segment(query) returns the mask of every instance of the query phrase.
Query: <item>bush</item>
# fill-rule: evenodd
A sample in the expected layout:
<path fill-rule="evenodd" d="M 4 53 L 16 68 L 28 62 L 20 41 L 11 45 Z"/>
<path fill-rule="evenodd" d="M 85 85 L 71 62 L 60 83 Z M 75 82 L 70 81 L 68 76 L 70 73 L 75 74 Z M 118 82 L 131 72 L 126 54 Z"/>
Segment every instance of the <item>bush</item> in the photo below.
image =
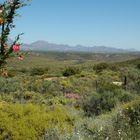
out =
<path fill-rule="evenodd" d="M 135 101 L 134 99 L 133 101 L 126 104 L 122 105 L 122 109 L 121 111 L 117 113 L 117 117 L 116 122 L 114 118 L 114 127 L 119 129 L 120 130 L 124 133 L 125 133 L 125 136 L 129 137 L 127 138 L 126 139 L 130 138 L 128 139 L 140 139 L 140 132 L 139 134 L 140 130 L 140 100 L 138 97 Z"/>
<path fill-rule="evenodd" d="M 93 97 L 90 97 L 92 98 L 88 100 L 83 103 L 83 109 L 85 113 L 86 116 L 100 115 L 102 110 L 101 107 L 101 98 L 99 94 L 94 95 Z"/>
<path fill-rule="evenodd" d="M 113 71 L 118 71 L 119 70 L 119 66 L 115 63 L 115 64 L 110 63 L 112 64 L 109 64 L 109 69 Z"/>
<path fill-rule="evenodd" d="M 67 76 L 65 77 L 71 76 L 77 74 L 79 74 L 81 72 L 79 68 L 73 67 L 68 67 L 70 68 L 66 68 L 63 72 L 63 76 Z"/>
<path fill-rule="evenodd" d="M 97 71 L 95 72 L 98 73 L 99 73 L 108 68 L 109 65 L 108 64 L 103 62 L 104 63 L 100 63 L 93 66 L 93 70 Z"/>
<path fill-rule="evenodd" d="M 110 92 L 107 92 L 101 95 L 97 94 L 99 95 L 91 97 L 91 99 L 83 105 L 83 110 L 85 111 L 85 115 L 88 116 L 96 116 L 101 114 L 112 110 L 115 106 L 117 102 L 117 97 L 114 97 L 114 94 Z"/>
<path fill-rule="evenodd" d="M 30 72 L 30 75 L 33 76 L 38 75 L 42 75 L 46 73 L 47 71 L 48 73 L 48 68 L 32 68 Z"/>
<path fill-rule="evenodd" d="M 97 71 L 95 72 L 98 73 L 102 72 L 102 71 L 107 69 L 113 71 L 118 71 L 119 69 L 119 67 L 115 64 L 111 63 L 107 63 L 103 62 L 102 63 L 96 64 L 93 66 L 93 70 Z"/>
<path fill-rule="evenodd" d="M 22 88 L 21 81 L 13 78 L 4 79 L 6 78 L 0 78 L 0 92 L 3 93 L 12 93 L 18 91 L 22 91 L 23 89 Z"/>
<path fill-rule="evenodd" d="M 26 73 L 24 74 L 28 73 L 28 69 L 24 68 L 22 68 L 18 71 L 24 73 Z"/>
<path fill-rule="evenodd" d="M 27 100 L 31 100 L 33 97 L 35 93 L 33 92 L 26 91 L 23 96 L 24 99 Z"/>
<path fill-rule="evenodd" d="M 140 64 L 139 65 L 138 63 L 137 68 L 140 69 Z"/>
<path fill-rule="evenodd" d="M 129 117 L 129 121 L 130 125 L 135 126 L 140 125 L 140 100 L 138 99 L 136 100 L 131 102 L 123 106 L 123 111 L 126 117 Z"/>
<path fill-rule="evenodd" d="M 105 85 L 105 83 L 99 86 L 102 86 L 98 89 L 98 93 L 94 94 L 89 98 L 91 99 L 86 100 L 85 98 L 85 102 L 83 104 L 83 110 L 85 111 L 85 115 L 88 116 L 96 116 L 101 114 L 107 112 L 111 111 L 117 104 L 118 102 L 123 103 L 131 101 L 136 97 L 138 96 L 134 94 L 133 95 L 130 93 L 118 88 L 118 87 L 115 86 L 108 83 L 108 84 L 106 83 Z"/>
<path fill-rule="evenodd" d="M 29 140 L 34 140 L 43 139 L 47 133 L 54 129 L 58 130 L 59 133 L 62 134 L 65 132 L 69 132 L 70 133 L 72 131 L 74 123 L 75 120 L 73 116 L 69 116 L 71 115 L 67 112 L 66 108 L 62 107 L 61 105 L 53 106 L 52 109 L 42 106 L 30 104 L 23 105 L 19 104 L 9 104 L 5 102 L 0 102 L 0 139 L 20 140 L 31 139 Z"/>
<path fill-rule="evenodd" d="M 133 100 L 132 102 L 125 104 L 116 107 L 112 112 L 101 115 L 95 118 L 86 118 L 79 122 L 75 130 L 71 136 L 69 137 L 72 139 L 78 136 L 77 140 L 79 137 L 84 140 L 103 140 L 107 139 L 112 140 L 122 140 L 120 139 L 129 140 L 139 140 L 140 138 L 140 99 L 138 98 L 137 100 Z"/>
<path fill-rule="evenodd" d="M 17 74 L 18 73 L 14 70 L 10 70 L 8 73 L 8 77 L 12 77 L 11 78 L 16 76 Z"/>

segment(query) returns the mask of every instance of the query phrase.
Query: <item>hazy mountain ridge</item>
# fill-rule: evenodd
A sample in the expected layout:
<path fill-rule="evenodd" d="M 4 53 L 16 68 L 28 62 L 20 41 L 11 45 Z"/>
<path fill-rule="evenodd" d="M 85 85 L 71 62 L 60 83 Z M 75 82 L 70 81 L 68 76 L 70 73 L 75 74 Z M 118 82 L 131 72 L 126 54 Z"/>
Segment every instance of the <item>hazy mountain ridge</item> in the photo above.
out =
<path fill-rule="evenodd" d="M 86 52 L 101 53 L 121 53 L 132 52 L 136 52 L 138 51 L 132 48 L 133 49 L 122 49 L 110 47 L 102 46 L 97 46 L 89 47 L 80 45 L 72 46 L 67 45 L 63 44 L 60 44 L 50 43 L 46 41 L 40 40 L 41 41 L 37 41 L 30 44 L 23 44 L 22 49 L 24 50 L 39 51 L 50 51 L 65 52 L 69 51 L 80 52 Z"/>

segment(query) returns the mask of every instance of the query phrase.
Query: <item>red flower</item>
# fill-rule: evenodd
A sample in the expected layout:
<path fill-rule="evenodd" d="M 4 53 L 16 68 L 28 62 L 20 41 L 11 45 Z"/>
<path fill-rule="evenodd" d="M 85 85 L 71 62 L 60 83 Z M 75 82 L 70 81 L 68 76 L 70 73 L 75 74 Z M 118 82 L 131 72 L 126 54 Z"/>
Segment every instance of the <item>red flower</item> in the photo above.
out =
<path fill-rule="evenodd" d="M 14 52 L 18 52 L 20 49 L 20 45 L 18 44 L 14 44 L 12 47 L 12 48 Z"/>

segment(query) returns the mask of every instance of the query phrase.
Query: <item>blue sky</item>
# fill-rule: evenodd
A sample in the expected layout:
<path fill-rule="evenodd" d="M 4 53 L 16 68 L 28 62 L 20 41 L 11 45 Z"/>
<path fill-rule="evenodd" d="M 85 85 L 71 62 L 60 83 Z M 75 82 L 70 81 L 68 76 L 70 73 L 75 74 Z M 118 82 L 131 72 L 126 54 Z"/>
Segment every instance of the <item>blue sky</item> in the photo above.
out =
<path fill-rule="evenodd" d="M 22 17 L 16 19 L 15 24 L 16 22 L 16 28 L 12 32 L 11 36 L 12 38 L 18 33 L 24 32 L 25 33 L 22 38 L 22 42 L 29 43 L 39 40 L 45 40 L 52 43 L 75 45 L 79 44 L 88 46 L 101 45 L 119 48 L 135 48 L 140 50 L 140 0 L 32 0 L 31 5 L 23 8 L 19 11 Z"/>

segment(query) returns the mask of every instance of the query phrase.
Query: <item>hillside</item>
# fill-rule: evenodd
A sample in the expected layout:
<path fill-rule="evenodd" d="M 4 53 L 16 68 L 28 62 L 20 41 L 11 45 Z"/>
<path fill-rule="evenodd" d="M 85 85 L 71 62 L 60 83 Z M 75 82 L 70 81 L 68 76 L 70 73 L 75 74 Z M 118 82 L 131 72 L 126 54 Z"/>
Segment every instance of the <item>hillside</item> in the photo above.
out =
<path fill-rule="evenodd" d="M 140 55 L 132 54 L 103 54 L 81 53 L 64 53 L 52 52 L 48 53 L 42 52 L 30 52 L 24 56 L 23 62 L 15 58 L 9 61 L 7 70 L 8 74 L 7 76 L 1 75 L 0 80 L 0 128 L 2 128 L 1 132 L 0 139 L 7 137 L 14 140 L 19 139 L 23 140 L 27 139 L 54 140 L 75 140 L 79 139 L 88 140 L 101 140 L 108 139 L 112 140 L 129 139 L 139 139 L 140 125 L 140 121 L 139 117 L 140 111 L 140 70 L 137 66 L 140 62 L 138 56 Z"/>
<path fill-rule="evenodd" d="M 114 54 L 108 54 L 96 53 L 98 54 L 93 53 L 89 53 L 71 52 L 30 52 L 26 53 L 25 51 L 24 59 L 25 60 L 21 61 L 16 58 L 10 60 L 9 62 L 9 66 L 19 67 L 28 67 L 41 66 L 45 67 L 46 66 L 55 64 L 56 65 L 60 66 L 72 64 L 87 64 L 91 63 L 91 64 L 95 63 L 104 62 L 120 62 L 129 60 L 133 62 L 133 59 L 136 59 L 140 57 L 140 54 L 138 53 L 128 53 L 122 54 L 118 53 Z M 128 62 L 129 64 L 129 61 Z"/>

